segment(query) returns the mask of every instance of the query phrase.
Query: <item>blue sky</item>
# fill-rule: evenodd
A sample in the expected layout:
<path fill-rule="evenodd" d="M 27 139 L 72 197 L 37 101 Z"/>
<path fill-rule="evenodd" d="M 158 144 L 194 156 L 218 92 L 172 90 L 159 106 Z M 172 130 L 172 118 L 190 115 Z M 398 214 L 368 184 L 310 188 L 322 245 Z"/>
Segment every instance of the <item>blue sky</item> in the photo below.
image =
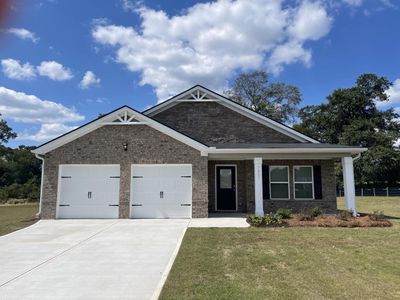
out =
<path fill-rule="evenodd" d="M 303 94 L 303 105 L 322 103 L 335 88 L 351 86 L 359 74 L 370 72 L 387 77 L 396 84 L 388 92 L 392 99 L 381 108 L 394 107 L 400 110 L 400 32 L 400 2 L 393 0 L 341 0 L 299 1 L 262 0 L 174 1 L 144 1 L 114 0 L 103 1 L 55 0 L 10 1 L 9 17 L 1 22 L 0 49 L 0 112 L 20 137 L 8 144 L 13 147 L 21 144 L 36 145 L 65 132 L 98 116 L 126 104 L 140 111 L 198 83 L 218 91 L 224 90 L 239 72 L 257 69 L 265 70 L 271 75 L 271 81 L 281 81 L 298 86 Z"/>

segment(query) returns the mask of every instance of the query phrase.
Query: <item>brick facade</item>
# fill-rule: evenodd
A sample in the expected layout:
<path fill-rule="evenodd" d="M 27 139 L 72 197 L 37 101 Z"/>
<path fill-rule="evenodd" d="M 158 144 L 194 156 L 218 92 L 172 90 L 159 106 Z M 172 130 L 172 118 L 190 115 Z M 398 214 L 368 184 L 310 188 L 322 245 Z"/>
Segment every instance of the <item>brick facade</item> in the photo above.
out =
<path fill-rule="evenodd" d="M 56 149 L 45 155 L 42 204 L 42 218 L 55 218 L 56 214 L 58 175 L 58 165 L 63 164 L 120 164 L 120 218 L 129 218 L 130 186 L 130 172 L 131 164 L 172 164 L 183 163 L 192 164 L 192 175 L 193 189 L 192 193 L 193 217 L 208 217 L 208 182 L 207 178 L 208 170 L 207 157 L 202 157 L 198 151 L 156 130 L 144 125 L 126 126 L 111 125 L 102 127 Z M 123 143 L 128 143 L 128 151 L 123 150 Z"/>
<path fill-rule="evenodd" d="M 326 213 L 335 213 L 337 209 L 336 196 L 336 188 L 334 164 L 334 160 L 263 160 L 263 164 L 272 165 L 282 165 L 289 166 L 290 200 L 278 200 L 264 199 L 264 213 L 275 212 L 278 208 L 290 208 L 295 212 L 299 211 L 304 208 L 311 208 L 317 206 L 321 208 Z M 254 183 L 254 164 L 250 159 L 245 161 L 209 161 L 208 165 L 209 175 L 209 180 L 208 184 L 209 190 L 209 212 L 215 212 L 215 164 L 221 164 L 237 165 L 237 176 L 238 212 L 245 212 L 250 214 L 254 214 L 255 208 Z M 322 199 L 308 200 L 294 200 L 293 177 L 293 165 L 321 165 Z"/>
<path fill-rule="evenodd" d="M 266 126 L 215 102 L 182 102 L 152 117 L 162 123 L 205 144 L 232 143 L 298 143 L 299 141 L 272 129 Z"/>

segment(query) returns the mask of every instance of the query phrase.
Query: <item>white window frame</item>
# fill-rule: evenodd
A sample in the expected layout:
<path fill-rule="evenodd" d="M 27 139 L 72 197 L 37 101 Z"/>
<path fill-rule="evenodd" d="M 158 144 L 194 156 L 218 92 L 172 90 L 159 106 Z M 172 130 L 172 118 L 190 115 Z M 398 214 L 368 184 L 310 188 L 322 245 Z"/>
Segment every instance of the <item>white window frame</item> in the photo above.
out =
<path fill-rule="evenodd" d="M 314 178 L 313 169 L 313 165 L 294 165 L 293 168 L 293 185 L 294 199 L 297 200 L 313 200 L 315 199 L 314 188 Z M 312 198 L 300 198 L 296 197 L 296 190 L 295 185 L 298 184 L 309 184 L 311 183 L 312 185 Z M 311 181 L 306 181 L 308 182 L 302 181 L 296 181 L 295 174 L 295 169 L 298 167 L 306 167 L 311 168 Z"/>
<path fill-rule="evenodd" d="M 269 166 L 269 195 L 271 200 L 290 200 L 290 185 L 289 166 L 287 165 L 271 165 L 273 166 Z M 288 190 L 288 198 L 273 198 L 272 195 L 272 184 L 287 184 Z M 280 182 L 276 181 L 272 182 L 271 179 L 271 172 L 273 168 L 278 168 L 285 167 L 287 170 L 287 182 Z"/>

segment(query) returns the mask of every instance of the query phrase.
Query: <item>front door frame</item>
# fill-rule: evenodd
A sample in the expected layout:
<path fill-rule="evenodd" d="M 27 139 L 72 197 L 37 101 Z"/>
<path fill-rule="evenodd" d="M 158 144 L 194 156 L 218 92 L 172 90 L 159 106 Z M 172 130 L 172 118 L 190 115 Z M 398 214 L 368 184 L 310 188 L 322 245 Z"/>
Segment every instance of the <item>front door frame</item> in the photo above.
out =
<path fill-rule="evenodd" d="M 238 193 L 237 176 L 238 178 L 237 169 L 237 165 L 235 164 L 217 164 L 216 163 L 214 172 L 215 174 L 214 182 L 215 188 L 215 211 L 218 212 L 237 212 L 238 210 Z M 236 209 L 234 210 L 218 210 L 217 207 L 218 196 L 217 189 L 217 175 L 218 177 L 217 171 L 217 167 L 234 167 L 235 173 L 235 203 Z"/>

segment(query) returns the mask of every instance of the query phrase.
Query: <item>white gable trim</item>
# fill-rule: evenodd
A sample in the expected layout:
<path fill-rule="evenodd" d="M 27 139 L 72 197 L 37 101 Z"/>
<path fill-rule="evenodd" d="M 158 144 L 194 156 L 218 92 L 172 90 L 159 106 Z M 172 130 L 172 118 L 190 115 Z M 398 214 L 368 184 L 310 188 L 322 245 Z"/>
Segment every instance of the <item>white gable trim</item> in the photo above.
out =
<path fill-rule="evenodd" d="M 45 154 L 61 146 L 87 134 L 103 126 L 126 125 L 146 125 L 163 133 L 171 137 L 200 151 L 202 156 L 206 156 L 207 152 L 208 146 L 194 140 L 138 112 L 126 106 L 125 106 L 93 121 L 42 145 L 32 151 L 34 154 Z"/>
<path fill-rule="evenodd" d="M 167 100 L 166 101 L 143 112 L 146 115 L 152 117 L 165 110 L 181 102 L 217 102 L 224 106 L 233 110 L 247 117 L 281 133 L 291 137 L 301 142 L 321 143 L 320 142 L 297 131 L 280 123 L 273 120 L 244 107 L 241 105 L 199 85 L 197 85 L 192 88 Z M 196 99 L 193 95 L 197 95 L 198 92 L 206 94 L 208 99 L 200 98 Z"/>

